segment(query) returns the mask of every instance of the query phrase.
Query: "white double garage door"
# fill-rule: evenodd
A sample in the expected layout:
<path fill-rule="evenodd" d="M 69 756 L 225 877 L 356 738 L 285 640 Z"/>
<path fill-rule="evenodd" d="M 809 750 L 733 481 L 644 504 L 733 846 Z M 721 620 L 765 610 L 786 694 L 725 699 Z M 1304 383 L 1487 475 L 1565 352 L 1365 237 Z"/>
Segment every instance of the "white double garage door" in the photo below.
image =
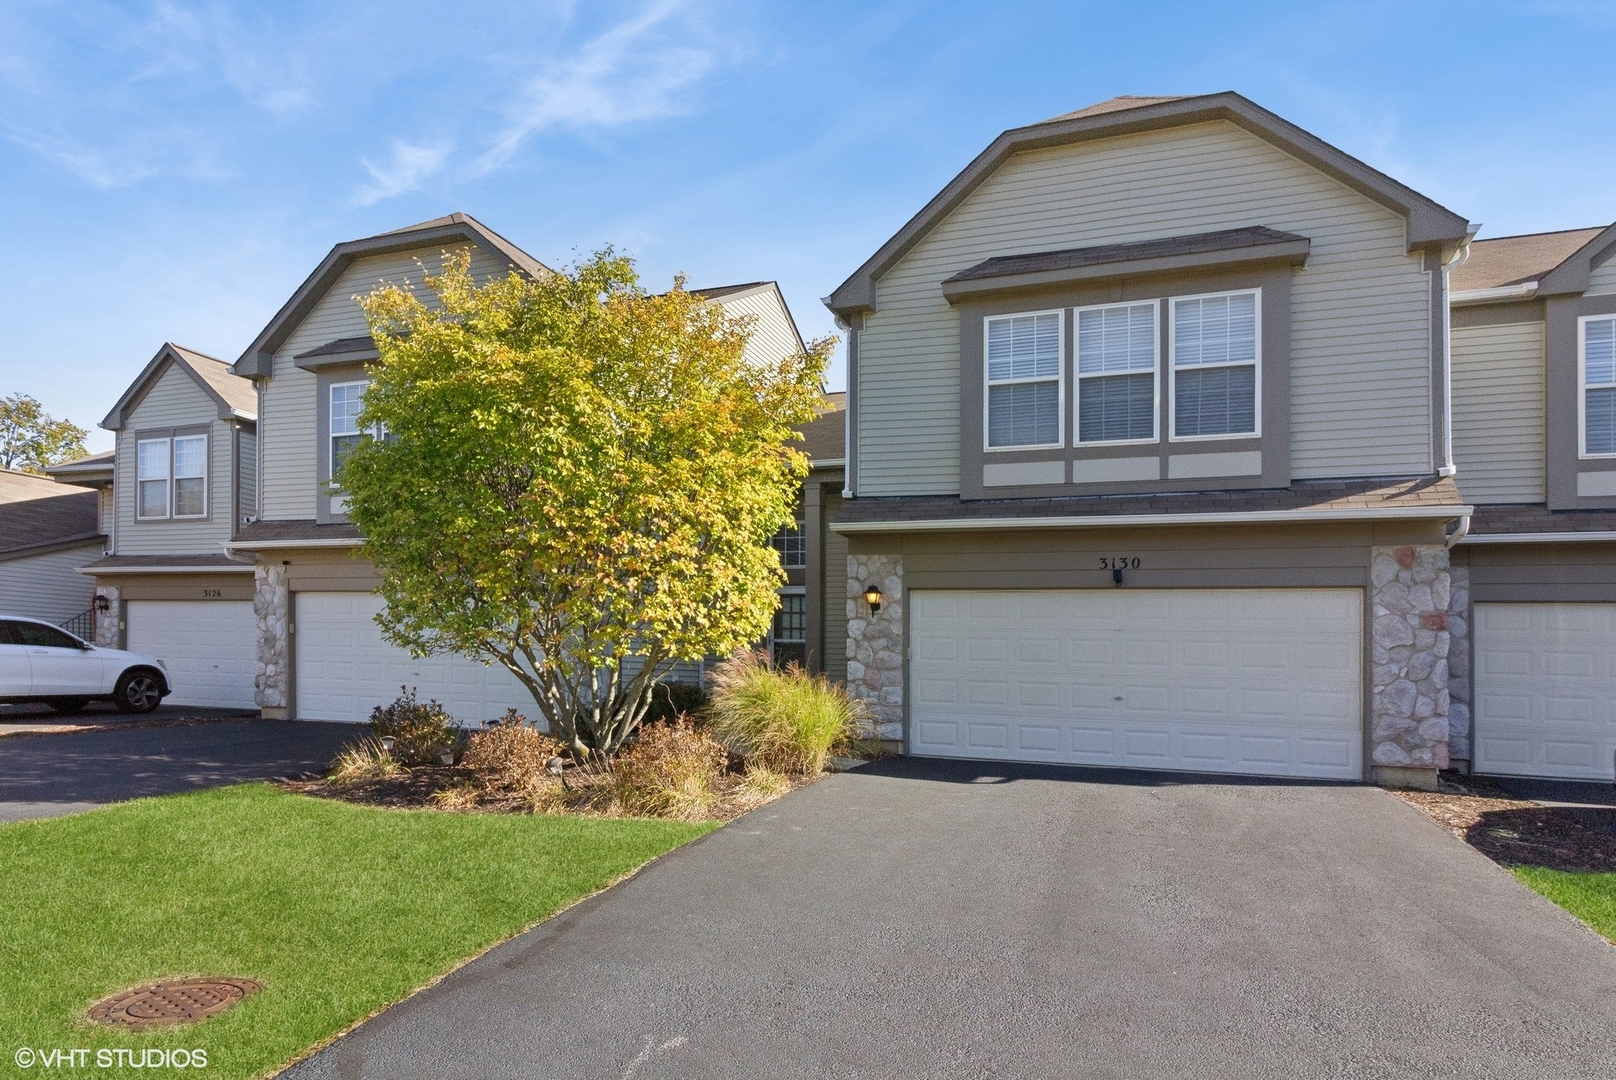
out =
<path fill-rule="evenodd" d="M 910 750 L 912 754 L 1284 776 L 1361 779 L 1363 746 L 1363 593 L 1351 589 L 1123 590 L 914 591 L 910 595 Z"/>

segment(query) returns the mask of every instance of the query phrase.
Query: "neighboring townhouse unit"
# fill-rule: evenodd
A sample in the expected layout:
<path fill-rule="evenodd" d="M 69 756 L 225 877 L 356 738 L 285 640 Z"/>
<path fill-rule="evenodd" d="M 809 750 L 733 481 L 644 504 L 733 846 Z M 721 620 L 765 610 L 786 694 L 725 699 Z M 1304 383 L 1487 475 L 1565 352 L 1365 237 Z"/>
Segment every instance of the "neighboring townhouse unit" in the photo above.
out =
<path fill-rule="evenodd" d="M 61 625 L 85 636 L 91 635 L 92 583 L 76 570 L 98 559 L 104 550 L 105 536 L 99 513 L 100 497 L 93 491 L 67 492 L 50 477 L 0 468 L 0 613 L 44 620 Z M 106 455 L 84 459 L 58 469 L 75 468 L 82 474 L 105 468 Z"/>
<path fill-rule="evenodd" d="M 469 251 L 473 276 L 484 281 L 513 272 L 535 275 L 548 272 L 541 263 L 466 214 L 455 214 L 392 232 L 336 245 L 237 360 L 235 373 L 255 383 L 260 404 L 261 469 L 257 517 L 240 528 L 228 550 L 255 563 L 253 599 L 257 631 L 256 698 L 264 716 L 360 722 L 407 686 L 442 703 L 459 722 L 470 724 L 497 718 L 512 706 L 531 716 L 535 707 L 527 690 L 503 668 L 456 656 L 414 657 L 385 641 L 373 619 L 381 607 L 376 569 L 358 553 L 363 539 L 347 518 L 345 501 L 331 479 L 346 447 L 367 434 L 357 426 L 368 369 L 379 356 L 357 298 L 384 284 L 401 284 L 428 298 L 422 271 L 436 272 L 449 252 Z M 696 291 L 733 312 L 757 317 L 750 349 L 761 355 L 798 349 L 802 343 L 776 285 L 767 282 Z M 691 664 L 680 675 L 691 677 L 699 668 Z"/>
<path fill-rule="evenodd" d="M 811 460 L 794 524 L 782 529 L 774 539 L 788 582 L 780 591 L 781 601 L 766 648 L 777 667 L 792 663 L 841 683 L 846 677 L 845 573 L 847 545 L 846 538 L 829 530 L 829 525 L 839 511 L 844 483 L 845 394 L 829 394 L 820 417 L 798 428 L 803 440 L 798 446 Z"/>
<path fill-rule="evenodd" d="M 1616 226 L 1475 241 L 1452 277 L 1453 407 L 1459 490 L 1476 509 L 1451 559 L 1456 630 L 1469 630 L 1450 658 L 1454 753 L 1482 773 L 1612 780 L 1616 749 L 1616 257 Z"/>
<path fill-rule="evenodd" d="M 233 375 L 227 362 L 166 342 L 122 395 L 101 424 L 116 435 L 106 530 L 109 536 L 107 555 L 83 568 L 95 577 L 97 644 L 155 655 L 167 663 L 173 692 L 169 704 L 251 709 L 256 658 L 252 564 L 229 557 L 223 549 L 238 527 L 256 512 L 257 402 L 251 381 Z M 74 476 L 72 468 L 58 468 L 54 475 L 63 483 L 104 482 L 104 478 Z"/>
<path fill-rule="evenodd" d="M 1122 98 L 1002 134 L 826 300 L 849 335 L 848 495 L 830 529 L 848 540 L 847 682 L 877 712 L 883 734 L 914 754 L 1431 784 L 1450 756 L 1448 532 L 1471 510 L 1455 486 L 1447 430 L 1447 273 L 1474 231 L 1460 216 L 1232 92 L 1185 98 Z"/>

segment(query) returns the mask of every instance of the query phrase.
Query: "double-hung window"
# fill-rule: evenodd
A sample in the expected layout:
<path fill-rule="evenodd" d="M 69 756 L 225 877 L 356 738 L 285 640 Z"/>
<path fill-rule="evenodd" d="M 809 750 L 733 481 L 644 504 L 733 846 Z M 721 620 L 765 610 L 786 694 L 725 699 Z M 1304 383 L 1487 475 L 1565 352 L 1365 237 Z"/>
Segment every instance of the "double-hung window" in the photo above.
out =
<path fill-rule="evenodd" d="M 1157 303 L 1151 302 L 1079 309 L 1076 313 L 1077 392 L 1077 438 L 1079 443 L 1156 440 Z"/>
<path fill-rule="evenodd" d="M 800 592 L 784 592 L 779 595 L 779 606 L 775 614 L 769 642 L 772 664 L 778 668 L 783 668 L 790 664 L 806 667 L 806 596 Z"/>
<path fill-rule="evenodd" d="M 986 446 L 990 449 L 1025 448 L 1059 446 L 1063 440 L 1062 411 L 1062 316 L 1059 311 L 990 318 L 985 321 L 986 355 Z"/>
<path fill-rule="evenodd" d="M 1582 456 L 1616 455 L 1616 315 L 1581 319 L 1580 365 L 1582 398 L 1580 404 L 1583 438 Z"/>
<path fill-rule="evenodd" d="M 1172 437 L 1176 439 L 1258 435 L 1260 336 L 1258 325 L 1259 294 L 1255 290 L 1172 299 L 1171 379 Z"/>
<path fill-rule="evenodd" d="M 137 518 L 144 520 L 174 518 L 198 518 L 206 516 L 207 456 L 208 438 L 203 434 L 138 440 L 137 445 Z"/>
<path fill-rule="evenodd" d="M 137 516 L 142 519 L 165 518 L 169 517 L 170 439 L 140 440 L 137 445 L 137 475 L 138 497 Z"/>
<path fill-rule="evenodd" d="M 771 544 L 779 553 L 782 567 L 791 568 L 800 568 L 806 566 L 803 508 L 798 506 L 794 521 L 781 527 L 771 539 Z"/>
<path fill-rule="evenodd" d="M 333 478 L 339 475 L 342 464 L 348 455 L 365 436 L 358 423 L 363 404 L 365 382 L 335 383 L 330 388 L 330 471 Z"/>

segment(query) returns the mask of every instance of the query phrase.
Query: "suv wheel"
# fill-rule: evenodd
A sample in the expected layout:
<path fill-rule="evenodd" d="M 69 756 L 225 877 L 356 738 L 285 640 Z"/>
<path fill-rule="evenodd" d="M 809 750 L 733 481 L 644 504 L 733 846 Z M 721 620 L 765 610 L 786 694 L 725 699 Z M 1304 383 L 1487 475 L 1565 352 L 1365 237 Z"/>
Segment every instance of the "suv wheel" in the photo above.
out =
<path fill-rule="evenodd" d="M 123 674 L 118 681 L 114 691 L 114 702 L 119 711 L 127 713 L 148 713 L 156 709 L 161 702 L 164 687 L 159 676 L 150 670 L 136 669 Z"/>

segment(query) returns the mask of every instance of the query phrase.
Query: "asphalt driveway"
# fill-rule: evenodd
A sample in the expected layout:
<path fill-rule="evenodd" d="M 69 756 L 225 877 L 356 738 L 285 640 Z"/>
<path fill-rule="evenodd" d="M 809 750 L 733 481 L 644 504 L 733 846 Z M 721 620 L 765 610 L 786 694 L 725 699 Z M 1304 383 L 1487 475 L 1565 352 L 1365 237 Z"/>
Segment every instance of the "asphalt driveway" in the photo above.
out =
<path fill-rule="evenodd" d="M 1073 770 L 901 761 L 824 780 L 654 863 L 632 879 L 503 945 L 285 1073 L 288 1077 L 775 1077 L 1330 1076 L 1607 1077 L 1616 1072 L 1616 950 L 1411 808 L 1373 787 L 1251 783 Z"/>
<path fill-rule="evenodd" d="M 219 720 L 185 726 L 137 726 L 57 734 L 21 734 L 0 738 L 0 822 L 71 813 L 122 800 L 323 770 L 343 743 L 357 735 L 356 725 L 299 721 Z"/>

